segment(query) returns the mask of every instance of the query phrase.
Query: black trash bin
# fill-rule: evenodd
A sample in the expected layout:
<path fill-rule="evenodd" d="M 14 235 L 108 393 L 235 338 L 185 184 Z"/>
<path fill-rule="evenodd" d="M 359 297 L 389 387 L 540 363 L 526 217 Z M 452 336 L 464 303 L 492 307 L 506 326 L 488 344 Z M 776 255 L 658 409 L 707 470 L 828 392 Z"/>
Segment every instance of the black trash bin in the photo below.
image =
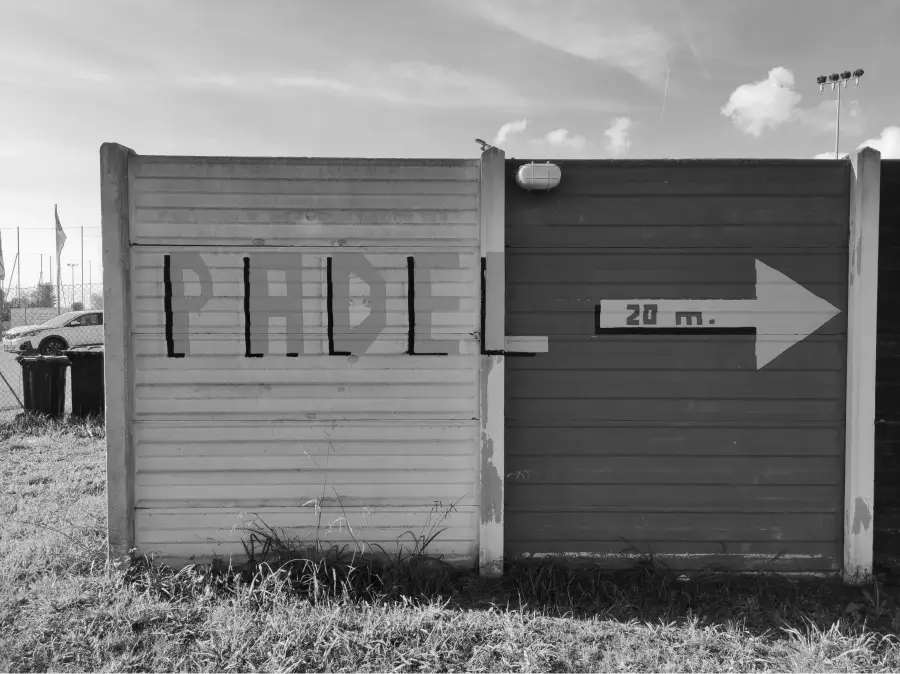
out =
<path fill-rule="evenodd" d="M 55 418 L 63 416 L 65 411 L 66 371 L 70 361 L 64 356 L 39 356 L 23 356 L 16 358 L 22 369 L 23 397 L 23 404 L 25 412 L 32 412 Z"/>
<path fill-rule="evenodd" d="M 65 351 L 72 368 L 72 384 L 71 388 L 72 406 L 72 416 L 79 418 L 104 414 L 104 353 L 102 344 L 83 347 L 78 347 Z"/>

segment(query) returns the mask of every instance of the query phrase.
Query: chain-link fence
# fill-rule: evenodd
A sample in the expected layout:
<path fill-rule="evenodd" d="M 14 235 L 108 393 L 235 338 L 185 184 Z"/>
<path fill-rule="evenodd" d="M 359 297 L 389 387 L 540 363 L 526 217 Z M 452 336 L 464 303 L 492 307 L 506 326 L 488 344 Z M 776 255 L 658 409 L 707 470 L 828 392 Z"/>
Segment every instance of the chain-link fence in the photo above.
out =
<path fill-rule="evenodd" d="M 0 299 L 0 317 L 2 321 L 2 350 L 0 354 L 0 421 L 8 421 L 23 410 L 23 386 L 21 365 L 16 361 L 20 355 L 41 353 L 50 354 L 69 348 L 103 343 L 103 327 L 102 312 L 103 306 L 102 283 L 61 286 L 57 303 L 57 288 L 49 283 L 27 288 L 8 288 Z M 66 413 L 71 412 L 71 372 L 66 376 Z M 72 314 L 83 311 L 92 312 L 87 314 Z"/>

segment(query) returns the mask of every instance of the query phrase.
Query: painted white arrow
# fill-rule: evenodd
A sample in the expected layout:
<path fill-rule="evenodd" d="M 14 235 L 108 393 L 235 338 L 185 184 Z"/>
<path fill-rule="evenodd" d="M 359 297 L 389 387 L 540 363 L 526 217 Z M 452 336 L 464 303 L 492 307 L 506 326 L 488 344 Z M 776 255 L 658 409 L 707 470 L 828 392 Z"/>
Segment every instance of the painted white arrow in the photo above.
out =
<path fill-rule="evenodd" d="M 780 272 L 756 259 L 756 299 L 671 300 L 665 299 L 601 300 L 598 329 L 630 329 L 718 329 L 756 328 L 755 348 L 757 369 L 761 369 L 792 346 L 804 339 L 841 311 Z"/>

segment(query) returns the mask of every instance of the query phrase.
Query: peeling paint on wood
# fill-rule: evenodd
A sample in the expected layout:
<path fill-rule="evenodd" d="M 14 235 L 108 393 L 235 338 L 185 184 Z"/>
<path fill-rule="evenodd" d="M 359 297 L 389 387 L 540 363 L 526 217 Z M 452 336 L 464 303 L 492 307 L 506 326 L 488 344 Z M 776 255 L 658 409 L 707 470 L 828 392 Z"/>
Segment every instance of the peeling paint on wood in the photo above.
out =
<path fill-rule="evenodd" d="M 498 524 L 502 522 L 503 502 L 503 479 L 495 463 L 494 442 L 488 429 L 484 428 L 481 433 L 481 468 L 482 510 L 481 519 L 483 526 L 492 523 Z M 481 375 L 481 385 L 483 391 L 487 391 L 493 368 L 502 356 L 490 356 L 484 359 Z M 489 396 L 485 394 L 482 398 L 481 411 L 481 418 L 490 419 L 489 403 Z"/>
<path fill-rule="evenodd" d="M 862 497 L 857 497 L 854 504 L 854 511 L 853 522 L 851 530 L 853 534 L 858 534 L 864 531 L 868 531 L 872 520 L 870 509 Z"/>
<path fill-rule="evenodd" d="M 850 266 L 848 273 L 848 328 L 846 406 L 846 455 L 845 468 L 843 572 L 847 582 L 863 582 L 871 574 L 873 558 L 873 532 L 870 526 L 874 487 L 874 447 L 875 441 L 877 320 L 880 182 L 881 178 L 880 153 L 870 148 L 864 148 L 851 155 L 849 222 Z"/>

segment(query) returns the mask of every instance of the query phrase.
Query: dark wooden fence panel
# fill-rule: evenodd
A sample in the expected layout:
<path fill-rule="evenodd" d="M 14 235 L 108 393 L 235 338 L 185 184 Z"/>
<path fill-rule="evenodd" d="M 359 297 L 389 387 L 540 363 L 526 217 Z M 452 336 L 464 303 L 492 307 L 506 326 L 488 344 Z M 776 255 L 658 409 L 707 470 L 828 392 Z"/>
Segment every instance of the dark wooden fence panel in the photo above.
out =
<path fill-rule="evenodd" d="M 635 553 L 660 555 L 675 567 L 775 568 L 802 571 L 837 571 L 841 563 L 844 443 L 849 165 L 845 162 L 803 161 L 562 161 L 562 184 L 551 193 L 527 193 L 515 185 L 514 172 L 524 161 L 510 160 L 507 165 L 507 334 L 549 336 L 549 353 L 507 360 L 506 549 L 510 558 L 579 553 L 608 566 L 631 563 Z M 608 334 L 596 331 L 595 307 L 604 299 L 754 299 L 757 258 L 836 307 L 840 313 L 758 371 L 754 334 Z"/>
<path fill-rule="evenodd" d="M 881 185 L 879 255 L 878 322 L 876 402 L 875 510 L 874 518 L 876 562 L 892 557 L 900 559 L 900 160 L 883 160 L 882 164 Z"/>

